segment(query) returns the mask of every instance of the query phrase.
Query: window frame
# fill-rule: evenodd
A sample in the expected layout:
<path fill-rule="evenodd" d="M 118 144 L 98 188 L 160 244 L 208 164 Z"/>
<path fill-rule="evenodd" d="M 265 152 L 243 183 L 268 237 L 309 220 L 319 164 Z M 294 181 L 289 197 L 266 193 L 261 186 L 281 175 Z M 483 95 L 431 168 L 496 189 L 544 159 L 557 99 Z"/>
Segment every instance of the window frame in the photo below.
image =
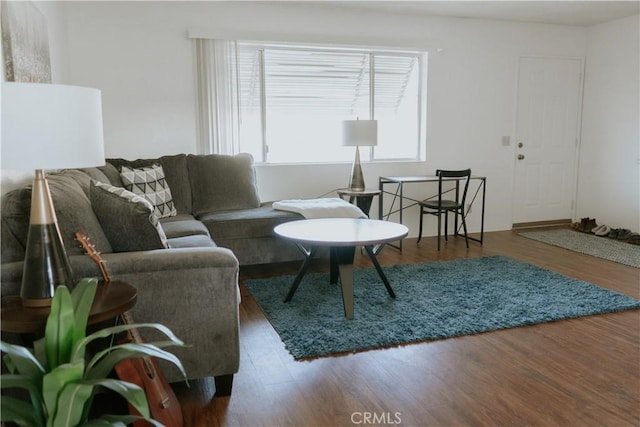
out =
<path fill-rule="evenodd" d="M 257 164 L 268 165 L 294 165 L 316 163 L 305 161 L 279 162 L 269 162 L 268 157 L 266 91 L 266 71 L 264 58 L 265 49 L 355 53 L 369 55 L 369 116 L 364 119 L 376 119 L 375 104 L 375 60 L 376 56 L 412 57 L 416 59 L 418 77 L 417 100 L 417 139 L 415 143 L 415 157 L 375 158 L 375 147 L 361 147 L 362 162 L 413 162 L 426 161 L 427 104 L 428 58 L 428 50 L 393 48 L 369 47 L 346 45 L 286 42 L 274 42 L 238 40 L 236 46 L 237 51 L 236 56 L 240 57 L 240 46 L 255 46 L 259 54 L 260 110 L 261 153 L 262 157 L 255 160 Z M 346 163 L 345 159 L 319 162 L 329 164 Z M 237 87 L 239 95 L 241 91 L 241 79 L 238 70 Z M 242 103 L 239 99 L 238 110 L 242 111 Z"/>

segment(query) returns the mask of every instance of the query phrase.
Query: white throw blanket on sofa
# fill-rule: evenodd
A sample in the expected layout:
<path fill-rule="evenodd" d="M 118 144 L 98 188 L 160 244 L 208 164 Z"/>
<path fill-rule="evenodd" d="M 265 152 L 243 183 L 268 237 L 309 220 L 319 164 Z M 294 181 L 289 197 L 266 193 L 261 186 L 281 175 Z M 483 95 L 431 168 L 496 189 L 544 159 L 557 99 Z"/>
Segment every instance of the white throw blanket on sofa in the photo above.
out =
<path fill-rule="evenodd" d="M 295 212 L 303 215 L 306 219 L 327 218 L 368 218 L 361 209 L 344 200 L 337 198 L 319 198 L 317 199 L 305 199 L 283 200 L 272 204 L 273 209 Z"/>

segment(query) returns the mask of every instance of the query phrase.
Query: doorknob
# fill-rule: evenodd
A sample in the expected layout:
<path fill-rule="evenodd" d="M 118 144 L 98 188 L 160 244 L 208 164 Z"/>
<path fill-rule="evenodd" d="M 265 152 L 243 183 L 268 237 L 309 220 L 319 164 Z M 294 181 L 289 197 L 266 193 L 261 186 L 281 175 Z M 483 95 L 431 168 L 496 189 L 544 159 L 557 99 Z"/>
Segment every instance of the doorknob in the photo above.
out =
<path fill-rule="evenodd" d="M 518 160 L 522 160 L 526 157 L 522 154 L 519 154 L 517 157 Z"/>
<path fill-rule="evenodd" d="M 521 142 L 518 143 L 518 148 L 522 148 L 523 147 L 523 143 Z"/>

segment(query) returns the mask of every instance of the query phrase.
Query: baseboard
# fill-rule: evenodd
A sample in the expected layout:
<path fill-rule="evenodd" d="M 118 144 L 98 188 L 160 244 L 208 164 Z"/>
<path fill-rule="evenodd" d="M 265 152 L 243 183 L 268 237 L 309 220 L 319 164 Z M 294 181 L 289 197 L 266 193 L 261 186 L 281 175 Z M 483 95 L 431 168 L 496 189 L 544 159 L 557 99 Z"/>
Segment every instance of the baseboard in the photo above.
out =
<path fill-rule="evenodd" d="M 539 227 L 559 226 L 571 224 L 571 219 L 558 219 L 556 220 L 538 221 L 530 222 L 516 223 L 512 224 L 512 229 L 534 228 Z"/>

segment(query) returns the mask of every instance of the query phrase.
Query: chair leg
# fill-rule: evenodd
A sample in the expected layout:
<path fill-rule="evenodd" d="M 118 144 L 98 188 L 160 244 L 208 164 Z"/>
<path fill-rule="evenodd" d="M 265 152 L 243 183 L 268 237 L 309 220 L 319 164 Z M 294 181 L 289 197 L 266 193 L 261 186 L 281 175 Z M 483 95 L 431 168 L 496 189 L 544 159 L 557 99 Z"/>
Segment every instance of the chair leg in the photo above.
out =
<path fill-rule="evenodd" d="M 420 205 L 420 212 L 419 231 L 418 238 L 416 243 L 419 243 L 421 239 L 422 235 L 423 221 L 424 211 L 422 207 Z"/>
<path fill-rule="evenodd" d="M 441 228 L 441 216 L 442 212 L 440 211 L 438 211 L 438 235 L 437 250 L 440 251 L 440 246 Z"/>
<path fill-rule="evenodd" d="M 448 212 L 450 212 L 446 210 L 444 211 L 445 219 L 445 224 L 444 235 L 445 241 L 448 241 Z"/>
<path fill-rule="evenodd" d="M 460 215 L 462 219 L 462 221 L 464 233 L 466 243 L 466 247 L 468 250 L 469 246 L 469 242 L 467 228 L 465 217 L 463 211 Z"/>

